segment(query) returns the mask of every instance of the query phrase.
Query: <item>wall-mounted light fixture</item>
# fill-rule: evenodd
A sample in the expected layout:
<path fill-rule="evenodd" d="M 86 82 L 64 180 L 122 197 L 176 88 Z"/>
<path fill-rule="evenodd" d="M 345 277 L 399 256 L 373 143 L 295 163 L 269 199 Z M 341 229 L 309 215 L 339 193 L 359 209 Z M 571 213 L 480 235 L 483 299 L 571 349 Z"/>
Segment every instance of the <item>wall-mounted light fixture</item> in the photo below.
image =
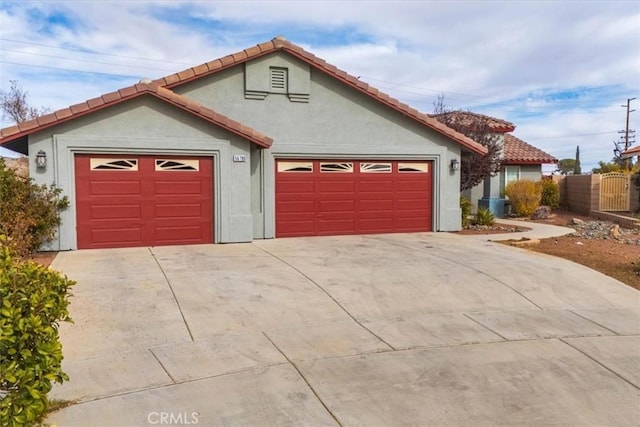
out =
<path fill-rule="evenodd" d="M 46 153 L 42 150 L 40 150 L 36 155 L 36 163 L 37 169 L 42 169 L 46 168 L 47 161 L 47 157 Z"/>
<path fill-rule="evenodd" d="M 450 165 L 450 169 L 453 171 L 455 171 L 459 169 L 459 161 L 455 158 L 451 160 Z"/>

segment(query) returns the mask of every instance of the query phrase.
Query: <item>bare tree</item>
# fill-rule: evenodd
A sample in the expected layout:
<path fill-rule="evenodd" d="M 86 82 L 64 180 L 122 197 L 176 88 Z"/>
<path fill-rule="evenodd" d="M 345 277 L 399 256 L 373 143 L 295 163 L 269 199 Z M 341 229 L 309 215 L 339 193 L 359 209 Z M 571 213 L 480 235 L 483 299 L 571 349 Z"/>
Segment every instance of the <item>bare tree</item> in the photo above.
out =
<path fill-rule="evenodd" d="M 462 153 L 460 165 L 461 176 L 460 183 L 460 191 L 467 190 L 479 184 L 487 177 L 495 174 L 500 171 L 503 147 L 497 132 L 491 128 L 493 118 L 468 111 L 452 110 L 445 105 L 444 95 L 439 95 L 434 104 L 434 112 L 433 117 L 447 126 L 461 133 L 487 148 L 487 154 L 480 156 L 470 153 Z"/>
<path fill-rule="evenodd" d="M 36 118 L 49 112 L 49 108 L 43 107 L 37 108 L 29 105 L 28 100 L 28 93 L 22 89 L 17 80 L 10 80 L 10 87 L 8 91 L 4 91 L 0 90 L 0 108 L 3 118 L 11 118 L 15 123 L 19 123 Z"/>

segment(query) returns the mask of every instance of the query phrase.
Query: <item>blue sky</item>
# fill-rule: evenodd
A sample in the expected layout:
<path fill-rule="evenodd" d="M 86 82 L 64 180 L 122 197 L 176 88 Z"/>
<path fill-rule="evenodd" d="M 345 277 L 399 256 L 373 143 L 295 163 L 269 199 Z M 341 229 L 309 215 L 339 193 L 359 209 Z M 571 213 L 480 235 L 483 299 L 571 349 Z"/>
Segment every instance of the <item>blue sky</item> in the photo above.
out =
<path fill-rule="evenodd" d="M 237 1 L 22 1 L 0 2 L 0 89 L 7 90 L 10 80 L 17 80 L 27 90 L 31 104 L 56 110 L 135 83 L 142 77 L 156 78 L 229 54 L 282 35 L 318 56 L 426 113 L 431 112 L 437 95 L 444 94 L 447 106 L 483 113 L 511 121 L 516 125 L 515 135 L 559 158 L 573 158 L 578 144 L 584 171 L 612 158 L 613 141 L 620 139 L 619 131 L 625 128 L 626 98 L 640 97 L 640 2 L 636 1 Z M 631 114 L 630 128 L 640 130 L 640 110 Z M 11 125 L 7 118 L 2 120 L 2 127 Z M 632 102 L 632 107 L 640 107 L 640 99 Z"/>

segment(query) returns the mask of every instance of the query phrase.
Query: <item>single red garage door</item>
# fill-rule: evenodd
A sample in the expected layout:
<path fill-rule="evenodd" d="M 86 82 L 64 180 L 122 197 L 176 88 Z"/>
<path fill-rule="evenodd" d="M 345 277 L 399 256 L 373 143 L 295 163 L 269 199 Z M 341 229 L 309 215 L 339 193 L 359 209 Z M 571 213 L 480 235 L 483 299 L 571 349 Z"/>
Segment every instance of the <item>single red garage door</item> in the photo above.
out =
<path fill-rule="evenodd" d="M 207 157 L 144 156 L 128 155 L 83 155 L 75 155 L 77 234 L 78 248 L 105 248 L 209 243 L 213 242 L 212 159 Z"/>
<path fill-rule="evenodd" d="M 315 160 L 277 160 L 276 168 L 276 237 L 328 235 L 364 234 L 428 231 L 432 231 L 432 163 L 427 161 L 355 161 Z"/>

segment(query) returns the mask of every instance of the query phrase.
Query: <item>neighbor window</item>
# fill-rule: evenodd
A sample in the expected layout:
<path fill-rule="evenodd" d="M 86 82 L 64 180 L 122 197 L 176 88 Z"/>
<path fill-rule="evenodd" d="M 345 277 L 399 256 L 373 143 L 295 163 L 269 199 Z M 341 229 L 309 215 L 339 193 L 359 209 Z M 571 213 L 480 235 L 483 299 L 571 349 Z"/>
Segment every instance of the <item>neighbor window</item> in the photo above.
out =
<path fill-rule="evenodd" d="M 520 180 L 521 174 L 520 166 L 505 166 L 503 175 L 502 190 L 503 195 L 504 191 L 509 184 L 516 181 Z"/>

